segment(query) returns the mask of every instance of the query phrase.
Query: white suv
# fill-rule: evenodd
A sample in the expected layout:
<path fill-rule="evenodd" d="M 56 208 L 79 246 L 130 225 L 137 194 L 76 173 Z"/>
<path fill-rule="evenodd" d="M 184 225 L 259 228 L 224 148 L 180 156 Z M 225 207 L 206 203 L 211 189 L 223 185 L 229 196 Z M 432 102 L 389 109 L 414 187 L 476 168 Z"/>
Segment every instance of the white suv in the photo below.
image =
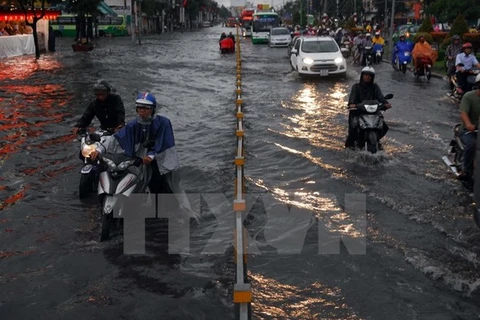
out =
<path fill-rule="evenodd" d="M 291 51 L 290 61 L 293 69 L 298 71 L 299 75 L 318 75 L 322 76 L 335 75 L 340 75 L 345 76 L 347 69 L 346 61 L 339 47 L 333 38 L 324 36 L 302 36 L 297 39 Z"/>

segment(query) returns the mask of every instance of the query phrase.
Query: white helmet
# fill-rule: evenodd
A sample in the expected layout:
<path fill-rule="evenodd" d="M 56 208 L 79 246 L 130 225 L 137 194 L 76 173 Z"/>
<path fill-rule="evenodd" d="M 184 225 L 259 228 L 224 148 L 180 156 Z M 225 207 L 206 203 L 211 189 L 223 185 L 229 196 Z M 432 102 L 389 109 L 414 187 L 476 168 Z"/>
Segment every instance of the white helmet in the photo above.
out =
<path fill-rule="evenodd" d="M 380 33 L 379 31 L 378 31 L 374 34 L 377 36 L 378 35 L 379 37 Z"/>
<path fill-rule="evenodd" d="M 373 76 L 375 75 L 375 71 L 373 67 L 367 66 L 362 69 L 361 74 L 371 74 Z"/>
<path fill-rule="evenodd" d="M 475 81 L 475 83 L 480 83 L 480 73 L 476 76 Z"/>
<path fill-rule="evenodd" d="M 371 35 L 372 34 L 368 33 L 367 32 L 366 37 L 371 37 Z"/>

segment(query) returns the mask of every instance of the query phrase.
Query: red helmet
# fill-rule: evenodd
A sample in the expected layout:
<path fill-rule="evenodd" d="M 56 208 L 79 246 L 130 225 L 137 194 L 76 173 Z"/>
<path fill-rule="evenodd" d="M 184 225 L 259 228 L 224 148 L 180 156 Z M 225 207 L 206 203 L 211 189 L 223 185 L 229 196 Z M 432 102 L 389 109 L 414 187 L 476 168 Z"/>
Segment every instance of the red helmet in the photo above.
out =
<path fill-rule="evenodd" d="M 464 49 L 468 48 L 472 49 L 473 47 L 471 43 L 468 42 L 462 45 L 462 49 Z"/>

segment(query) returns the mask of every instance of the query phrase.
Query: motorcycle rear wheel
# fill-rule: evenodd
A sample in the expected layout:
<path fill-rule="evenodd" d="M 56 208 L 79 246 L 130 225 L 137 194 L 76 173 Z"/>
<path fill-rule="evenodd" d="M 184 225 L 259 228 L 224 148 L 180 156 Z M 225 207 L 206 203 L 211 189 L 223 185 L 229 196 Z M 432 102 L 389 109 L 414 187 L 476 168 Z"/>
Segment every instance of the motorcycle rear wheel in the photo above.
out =
<path fill-rule="evenodd" d="M 367 134 L 366 140 L 367 144 L 367 150 L 373 154 L 377 153 L 378 149 L 378 140 L 376 132 L 373 131 L 369 131 Z"/>

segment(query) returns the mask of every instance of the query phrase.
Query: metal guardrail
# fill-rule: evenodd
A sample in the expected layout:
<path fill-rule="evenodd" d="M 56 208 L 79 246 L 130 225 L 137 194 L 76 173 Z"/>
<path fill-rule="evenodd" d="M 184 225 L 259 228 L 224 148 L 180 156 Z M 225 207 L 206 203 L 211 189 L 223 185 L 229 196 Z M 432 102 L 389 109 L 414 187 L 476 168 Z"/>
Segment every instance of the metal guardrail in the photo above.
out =
<path fill-rule="evenodd" d="M 235 198 L 233 203 L 233 207 L 235 214 L 235 237 L 234 241 L 235 249 L 236 277 L 236 281 L 234 285 L 233 299 L 235 306 L 236 319 L 243 320 L 251 320 L 251 305 L 252 295 L 251 286 L 248 282 L 247 275 L 247 268 L 246 259 L 247 255 L 245 230 L 243 226 L 243 212 L 246 211 L 245 193 L 244 166 L 245 161 L 244 156 L 244 135 L 242 87 L 241 59 L 240 32 L 238 24 L 236 27 L 236 88 L 236 108 L 237 126 L 236 130 L 237 144 L 237 150 L 235 158 L 236 177 L 235 182 Z"/>

